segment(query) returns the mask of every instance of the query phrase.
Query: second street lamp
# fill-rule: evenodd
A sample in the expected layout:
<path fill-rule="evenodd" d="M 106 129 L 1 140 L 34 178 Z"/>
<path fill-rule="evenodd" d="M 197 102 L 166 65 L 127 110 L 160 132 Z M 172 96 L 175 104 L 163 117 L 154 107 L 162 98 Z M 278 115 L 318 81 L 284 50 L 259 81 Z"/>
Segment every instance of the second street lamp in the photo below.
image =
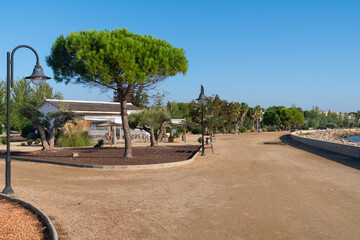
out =
<path fill-rule="evenodd" d="M 204 94 L 204 88 L 202 84 L 201 87 L 201 91 L 198 99 L 196 99 L 198 102 L 202 107 L 202 152 L 201 156 L 205 156 L 204 149 L 204 137 L 205 133 L 204 118 L 204 107 L 207 103 L 207 100 Z"/>
<path fill-rule="evenodd" d="M 7 130 L 7 148 L 5 177 L 5 183 L 6 185 L 2 192 L 2 193 L 7 194 L 15 194 L 11 186 L 11 168 L 10 145 L 11 140 L 10 137 L 10 91 L 13 86 L 14 64 L 14 54 L 18 48 L 27 48 L 33 51 L 36 56 L 36 64 L 32 74 L 25 78 L 31 80 L 35 84 L 41 81 L 45 81 L 51 78 L 47 76 L 43 73 L 43 70 L 39 63 L 39 58 L 37 53 L 32 47 L 25 45 L 20 45 L 14 48 L 12 52 L 7 52 L 7 77 L 6 75 L 7 83 L 7 126 L 6 124 Z"/>

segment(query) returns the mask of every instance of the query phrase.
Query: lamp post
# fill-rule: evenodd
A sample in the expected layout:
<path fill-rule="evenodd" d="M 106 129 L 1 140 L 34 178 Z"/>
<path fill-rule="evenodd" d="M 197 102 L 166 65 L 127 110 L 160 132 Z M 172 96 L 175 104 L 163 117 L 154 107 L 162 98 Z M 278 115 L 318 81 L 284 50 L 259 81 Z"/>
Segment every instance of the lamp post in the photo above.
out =
<path fill-rule="evenodd" d="M 207 102 L 206 98 L 204 94 L 204 89 L 202 84 L 201 87 L 201 91 L 198 99 L 196 99 L 198 102 L 202 107 L 202 152 L 201 156 L 205 156 L 204 149 L 204 137 L 205 133 L 204 120 L 204 105 L 208 104 L 207 103 Z"/>
<path fill-rule="evenodd" d="M 10 137 L 10 91 L 13 86 L 14 58 L 14 53 L 20 48 L 27 48 L 33 51 L 36 56 L 36 64 L 32 74 L 25 78 L 31 80 L 34 84 L 38 84 L 45 83 L 46 79 L 51 79 L 43 73 L 43 70 L 39 63 L 39 58 L 37 53 L 32 47 L 25 45 L 20 45 L 14 48 L 12 52 L 7 52 L 7 97 L 7 145 L 6 166 L 5 175 L 5 179 L 6 185 L 2 192 L 2 193 L 7 194 L 15 194 L 11 186 L 11 168 L 10 145 L 11 140 Z"/>

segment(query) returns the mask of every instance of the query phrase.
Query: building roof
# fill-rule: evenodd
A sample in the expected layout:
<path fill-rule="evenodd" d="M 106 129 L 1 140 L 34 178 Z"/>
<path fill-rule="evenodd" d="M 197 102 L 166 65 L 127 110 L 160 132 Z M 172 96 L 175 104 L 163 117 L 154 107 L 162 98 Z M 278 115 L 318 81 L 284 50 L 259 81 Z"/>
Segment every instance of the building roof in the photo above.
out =
<path fill-rule="evenodd" d="M 70 110 L 78 114 L 82 113 L 87 114 L 92 113 L 92 115 L 97 115 L 104 114 L 104 113 L 108 115 L 115 114 L 119 114 L 120 112 L 120 103 L 116 102 L 105 102 L 87 101 L 65 100 L 45 99 L 44 103 L 42 105 L 46 103 L 46 102 L 58 108 L 63 108 L 67 110 Z M 130 111 L 137 111 L 141 109 L 138 107 L 128 102 L 127 106 L 127 110 Z"/>

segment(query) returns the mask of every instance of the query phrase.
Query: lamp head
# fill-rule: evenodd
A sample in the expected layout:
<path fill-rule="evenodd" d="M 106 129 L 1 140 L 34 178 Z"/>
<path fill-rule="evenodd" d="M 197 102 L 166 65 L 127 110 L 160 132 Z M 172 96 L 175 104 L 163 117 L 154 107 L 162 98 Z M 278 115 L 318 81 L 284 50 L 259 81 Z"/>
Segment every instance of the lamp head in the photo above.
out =
<path fill-rule="evenodd" d="M 24 78 L 26 79 L 30 79 L 32 83 L 34 83 L 36 85 L 41 85 L 45 83 L 46 81 L 47 80 L 51 78 L 47 76 L 43 73 L 43 70 L 41 66 L 40 65 L 36 65 L 34 68 L 33 73 L 29 76 Z"/>
<path fill-rule="evenodd" d="M 203 105 L 203 106 L 207 104 L 207 102 L 206 98 L 204 94 L 204 89 L 202 84 L 201 86 L 201 92 L 198 99 L 195 100 L 197 100 L 199 104 Z"/>

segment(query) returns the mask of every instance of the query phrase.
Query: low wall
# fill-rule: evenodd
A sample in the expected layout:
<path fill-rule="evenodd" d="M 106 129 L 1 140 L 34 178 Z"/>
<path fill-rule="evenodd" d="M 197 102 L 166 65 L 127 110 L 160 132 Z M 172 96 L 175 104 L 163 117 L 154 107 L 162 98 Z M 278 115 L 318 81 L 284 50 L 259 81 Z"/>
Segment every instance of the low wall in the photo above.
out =
<path fill-rule="evenodd" d="M 293 140 L 312 146 L 322 149 L 345 155 L 351 157 L 360 158 L 360 148 L 359 146 L 355 146 L 337 143 L 330 142 L 326 141 L 317 140 L 309 138 L 299 135 L 297 135 L 295 131 L 290 135 Z"/>

